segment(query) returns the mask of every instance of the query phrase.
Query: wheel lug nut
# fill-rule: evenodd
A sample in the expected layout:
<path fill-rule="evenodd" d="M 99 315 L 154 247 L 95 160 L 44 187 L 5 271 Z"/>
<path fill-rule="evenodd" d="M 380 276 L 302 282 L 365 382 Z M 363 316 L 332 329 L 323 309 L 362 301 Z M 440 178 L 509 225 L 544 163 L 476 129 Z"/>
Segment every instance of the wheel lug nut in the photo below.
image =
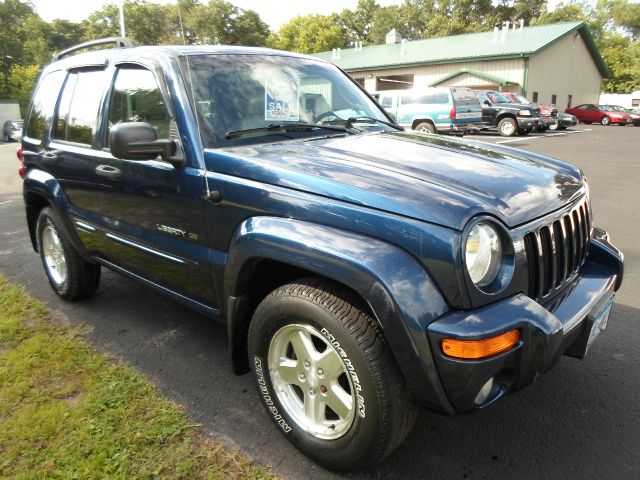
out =
<path fill-rule="evenodd" d="M 319 388 L 319 389 L 322 394 L 326 394 L 327 393 L 327 389 L 326 386 L 322 385 Z"/>
<path fill-rule="evenodd" d="M 311 363 L 307 360 L 304 361 L 304 366 L 307 368 L 309 368 L 311 364 L 309 364 Z"/>
<path fill-rule="evenodd" d="M 315 393 L 315 389 L 311 388 L 310 390 L 309 388 L 309 394 L 311 395 L 315 395 L 316 391 Z"/>
<path fill-rule="evenodd" d="M 304 373 L 300 373 L 299 375 L 299 379 L 302 381 L 306 380 L 306 375 Z"/>
<path fill-rule="evenodd" d="M 321 375 L 321 377 L 324 373 L 322 368 L 319 368 L 317 371 L 318 375 Z"/>

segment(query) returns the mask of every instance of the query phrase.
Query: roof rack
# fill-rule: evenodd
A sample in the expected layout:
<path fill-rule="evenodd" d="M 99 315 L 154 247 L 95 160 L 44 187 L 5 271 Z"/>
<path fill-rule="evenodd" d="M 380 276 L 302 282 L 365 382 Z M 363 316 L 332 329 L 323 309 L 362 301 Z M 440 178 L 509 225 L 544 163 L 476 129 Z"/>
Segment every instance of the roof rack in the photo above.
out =
<path fill-rule="evenodd" d="M 54 61 L 59 60 L 68 56 L 74 52 L 101 45 L 109 45 L 114 46 L 117 48 L 132 48 L 137 45 L 130 39 L 125 37 L 109 37 L 85 42 L 69 48 L 59 53 L 55 56 Z"/>

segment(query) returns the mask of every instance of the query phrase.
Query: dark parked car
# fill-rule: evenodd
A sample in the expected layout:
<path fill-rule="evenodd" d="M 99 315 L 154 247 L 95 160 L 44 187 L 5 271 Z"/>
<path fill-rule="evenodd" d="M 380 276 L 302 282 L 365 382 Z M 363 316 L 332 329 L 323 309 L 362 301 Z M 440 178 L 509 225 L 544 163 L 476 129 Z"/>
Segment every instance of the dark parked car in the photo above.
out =
<path fill-rule="evenodd" d="M 512 136 L 518 134 L 525 135 L 529 133 L 540 125 L 540 111 L 537 107 L 526 104 L 514 104 L 499 92 L 486 90 L 487 91 L 475 91 L 481 104 L 483 110 L 482 119 L 484 124 L 489 127 L 496 127 L 501 136 Z"/>
<path fill-rule="evenodd" d="M 550 104 L 532 103 L 527 98 L 520 94 L 508 92 L 501 92 L 502 95 L 509 99 L 513 103 L 537 106 L 540 110 L 540 121 L 536 129 L 538 131 L 544 131 L 551 129 L 555 130 L 557 127 L 557 115 L 558 113 L 556 105 Z"/>
<path fill-rule="evenodd" d="M 572 108 L 567 108 L 565 112 L 575 115 L 578 119 L 580 121 L 587 124 L 590 124 L 595 122 L 604 125 L 616 124 L 621 125 L 632 123 L 631 117 L 627 113 L 617 111 L 606 105 L 583 104 Z"/>
<path fill-rule="evenodd" d="M 563 354 L 582 358 L 606 325 L 614 296 L 622 281 L 623 259 L 606 232 L 594 226 L 588 185 L 580 169 L 552 158 L 500 146 L 404 131 L 353 81 L 330 62 L 282 51 L 228 46 L 135 47 L 120 39 L 122 47 L 74 55 L 75 48 L 63 53 L 41 73 L 30 107 L 20 153 L 28 230 L 53 290 L 69 301 L 90 297 L 98 287 L 102 266 L 121 273 L 227 325 L 232 368 L 239 374 L 251 372 L 265 412 L 288 440 L 312 459 L 334 470 L 368 466 L 391 453 L 410 432 L 419 404 L 448 415 L 481 409 L 526 386 L 557 363 Z"/>
<path fill-rule="evenodd" d="M 557 121 L 555 125 L 550 127 L 549 126 L 550 130 L 564 130 L 569 127 L 577 125 L 578 121 L 575 115 L 570 114 L 566 113 L 559 113 L 557 116 Z"/>
<path fill-rule="evenodd" d="M 23 120 L 9 120 L 4 123 L 3 130 L 3 140 L 7 142 L 15 141 L 18 142 L 21 140 L 23 124 Z"/>

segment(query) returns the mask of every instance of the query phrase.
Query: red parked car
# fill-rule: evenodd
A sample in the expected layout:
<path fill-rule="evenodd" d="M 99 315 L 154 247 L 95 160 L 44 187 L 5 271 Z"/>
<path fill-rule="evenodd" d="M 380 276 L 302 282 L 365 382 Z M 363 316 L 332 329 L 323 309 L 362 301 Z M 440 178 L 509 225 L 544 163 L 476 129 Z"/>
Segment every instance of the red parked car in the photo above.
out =
<path fill-rule="evenodd" d="M 565 112 L 575 115 L 579 121 L 589 124 L 596 122 L 600 123 L 603 125 L 608 125 L 612 123 L 616 123 L 620 125 L 624 125 L 632 123 L 631 117 L 626 113 L 617 111 L 606 105 L 583 104 L 572 108 L 567 108 Z"/>

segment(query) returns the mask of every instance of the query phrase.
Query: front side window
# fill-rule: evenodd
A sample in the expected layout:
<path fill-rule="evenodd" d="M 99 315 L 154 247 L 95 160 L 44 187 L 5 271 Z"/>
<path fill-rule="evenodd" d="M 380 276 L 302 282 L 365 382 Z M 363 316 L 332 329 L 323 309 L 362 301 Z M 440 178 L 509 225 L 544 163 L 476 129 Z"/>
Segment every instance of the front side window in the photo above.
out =
<path fill-rule="evenodd" d="M 115 124 L 127 122 L 145 122 L 151 125 L 155 130 L 158 138 L 163 139 L 169 138 L 171 119 L 166 105 L 159 87 L 152 72 L 143 68 L 120 68 L 117 74 L 111 97 L 108 120 L 108 130 Z"/>
<path fill-rule="evenodd" d="M 60 140 L 87 145 L 92 145 L 94 140 L 97 126 L 98 114 L 106 80 L 106 74 L 101 70 L 97 71 L 83 71 L 70 73 L 66 83 L 60 100 L 56 117 L 56 123 L 53 137 Z"/>
<path fill-rule="evenodd" d="M 33 98 L 31 111 L 26 132 L 27 136 L 33 139 L 42 140 L 45 132 L 51 119 L 66 72 L 62 71 L 56 71 L 48 74 L 42 79 Z"/>
<path fill-rule="evenodd" d="M 183 74 L 192 90 L 202 137 L 206 146 L 210 148 L 238 144 L 227 133 L 292 123 L 318 123 L 344 120 L 354 117 L 371 117 L 384 121 L 389 120 L 377 106 L 346 76 L 334 66 L 325 62 L 309 59 L 275 55 L 205 55 L 199 54 L 181 58 Z M 291 133 L 275 135 L 265 131 L 250 139 L 251 142 L 269 141 L 294 137 Z M 299 135 L 321 135 L 327 133 L 315 128 Z"/>

